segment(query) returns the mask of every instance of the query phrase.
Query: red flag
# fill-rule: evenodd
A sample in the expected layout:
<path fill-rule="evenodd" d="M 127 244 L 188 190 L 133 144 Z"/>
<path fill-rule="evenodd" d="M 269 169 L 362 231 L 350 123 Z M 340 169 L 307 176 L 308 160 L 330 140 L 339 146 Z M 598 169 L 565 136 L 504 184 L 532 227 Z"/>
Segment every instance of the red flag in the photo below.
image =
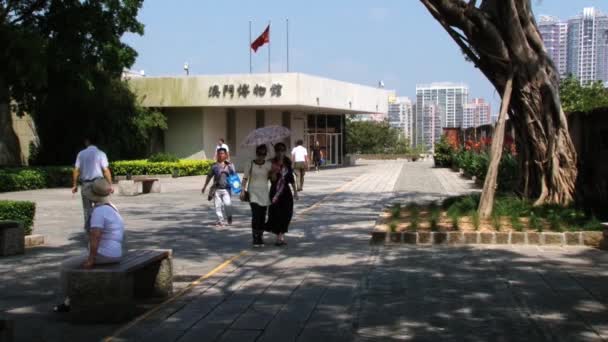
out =
<path fill-rule="evenodd" d="M 251 48 L 255 51 L 253 52 L 257 52 L 257 49 L 265 44 L 270 42 L 270 32 L 269 34 L 270 25 L 267 26 L 267 27 L 261 35 L 255 40 L 251 43 Z"/>

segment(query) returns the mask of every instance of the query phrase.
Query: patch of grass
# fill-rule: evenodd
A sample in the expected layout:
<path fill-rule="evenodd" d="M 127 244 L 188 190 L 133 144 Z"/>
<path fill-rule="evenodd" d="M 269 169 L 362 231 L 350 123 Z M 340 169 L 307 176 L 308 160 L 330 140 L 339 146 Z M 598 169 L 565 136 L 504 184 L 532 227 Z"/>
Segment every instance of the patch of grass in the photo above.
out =
<path fill-rule="evenodd" d="M 477 210 L 473 210 L 470 214 L 473 226 L 476 232 L 477 231 L 478 231 L 481 223 L 480 216 Z"/>
<path fill-rule="evenodd" d="M 409 228 L 412 230 L 417 230 L 419 226 L 420 214 L 420 208 L 417 204 L 413 203 L 409 205 L 408 206 L 410 224 Z"/>
<path fill-rule="evenodd" d="M 595 216 L 591 216 L 593 217 L 583 226 L 583 230 L 588 231 L 601 231 L 604 229 L 601 222 Z"/>
<path fill-rule="evenodd" d="M 401 205 L 400 203 L 396 203 L 390 208 L 391 216 L 393 219 L 397 219 L 400 218 L 401 214 Z"/>
<path fill-rule="evenodd" d="M 429 208 L 430 212 L 429 219 L 430 227 L 431 231 L 438 231 L 439 226 L 438 226 L 441 216 L 441 210 L 439 207 Z"/>
<path fill-rule="evenodd" d="M 549 223 L 550 228 L 552 231 L 559 232 L 563 231 L 563 229 L 561 219 L 559 215 L 555 210 L 551 209 L 548 212 L 547 219 Z"/>
<path fill-rule="evenodd" d="M 529 224 L 530 228 L 538 232 L 542 232 L 543 230 L 543 225 L 541 219 L 533 212 L 531 212 L 529 218 Z"/>
<path fill-rule="evenodd" d="M 501 217 L 497 211 L 495 209 L 492 213 L 491 218 L 492 225 L 493 227 L 496 231 L 500 231 L 501 229 L 502 224 L 501 223 Z"/>
<path fill-rule="evenodd" d="M 520 232 L 523 231 L 524 226 L 520 220 L 520 217 L 517 215 L 512 215 L 510 218 L 512 228 L 516 231 Z"/>
<path fill-rule="evenodd" d="M 532 204 L 527 200 L 518 198 L 514 196 L 505 196 L 497 198 L 494 205 L 494 209 L 499 215 L 504 216 L 512 217 L 516 216 L 521 217 L 528 216 L 532 210 Z"/>
<path fill-rule="evenodd" d="M 392 222 L 389 224 L 389 228 L 391 233 L 395 233 L 397 230 L 397 224 L 396 222 Z"/>
<path fill-rule="evenodd" d="M 448 216 L 450 219 L 452 229 L 457 230 L 461 229 L 460 228 L 459 223 L 460 216 L 461 216 L 458 210 L 450 210 L 452 211 L 448 211 Z"/>

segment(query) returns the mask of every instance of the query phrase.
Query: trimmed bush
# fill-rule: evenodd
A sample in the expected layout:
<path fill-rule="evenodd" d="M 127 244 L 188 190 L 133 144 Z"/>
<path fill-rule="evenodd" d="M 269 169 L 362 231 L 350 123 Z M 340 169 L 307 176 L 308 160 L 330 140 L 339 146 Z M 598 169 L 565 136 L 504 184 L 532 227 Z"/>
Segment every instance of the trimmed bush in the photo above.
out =
<path fill-rule="evenodd" d="M 178 162 L 179 158 L 176 156 L 169 153 L 158 153 L 149 157 L 147 161 L 152 163 L 155 162 Z"/>
<path fill-rule="evenodd" d="M 31 235 L 34 219 L 36 206 L 35 203 L 27 201 L 14 201 L 0 200 L 0 220 L 9 220 L 22 222 L 25 230 L 25 235 Z"/>
<path fill-rule="evenodd" d="M 68 167 L 25 167 L 21 168 L 4 168 L 0 169 L 0 192 L 32 190 L 46 188 L 70 187 L 71 183 L 72 168 Z"/>
<path fill-rule="evenodd" d="M 454 158 L 455 152 L 454 148 L 449 144 L 445 135 L 441 137 L 439 142 L 435 144 L 435 148 L 434 159 L 435 167 L 442 168 L 448 168 L 452 166 L 454 162 Z"/>
<path fill-rule="evenodd" d="M 135 175 L 146 175 L 173 174 L 173 170 L 177 170 L 177 175 L 181 177 L 186 176 L 206 175 L 215 161 L 209 160 L 182 160 L 175 162 L 150 162 L 146 160 L 134 160 L 132 161 L 117 161 L 109 164 L 114 176 L 124 176 L 128 174 Z"/>

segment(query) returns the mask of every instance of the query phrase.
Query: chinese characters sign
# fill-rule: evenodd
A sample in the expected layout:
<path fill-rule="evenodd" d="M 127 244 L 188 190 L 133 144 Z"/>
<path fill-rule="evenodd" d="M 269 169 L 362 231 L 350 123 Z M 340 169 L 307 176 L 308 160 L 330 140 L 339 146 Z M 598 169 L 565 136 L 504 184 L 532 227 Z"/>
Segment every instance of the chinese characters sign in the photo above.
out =
<path fill-rule="evenodd" d="M 234 84 L 226 84 L 221 86 L 216 84 L 209 87 L 208 96 L 210 98 L 234 98 L 235 96 L 238 98 L 246 98 L 251 94 L 256 97 L 263 98 L 269 94 L 270 97 L 282 97 L 282 85 L 279 83 L 273 83 L 270 87 L 268 92 L 266 86 L 259 84 L 252 86 L 248 84 L 239 84 L 235 86 Z"/>

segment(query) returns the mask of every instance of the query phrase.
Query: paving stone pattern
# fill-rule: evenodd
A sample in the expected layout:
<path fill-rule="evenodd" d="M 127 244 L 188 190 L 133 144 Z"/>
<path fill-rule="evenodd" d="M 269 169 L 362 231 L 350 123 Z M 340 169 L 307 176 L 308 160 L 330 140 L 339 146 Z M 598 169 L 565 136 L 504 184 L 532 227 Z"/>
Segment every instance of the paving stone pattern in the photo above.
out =
<path fill-rule="evenodd" d="M 432 341 L 440 340 L 457 341 L 599 341 L 607 339 L 608 274 L 604 271 L 608 265 L 608 253 L 588 248 L 549 246 L 379 246 L 370 244 L 370 233 L 380 209 L 394 202 L 427 201 L 469 191 L 471 185 L 450 171 L 433 169 L 430 162 L 368 162 L 355 167 L 325 171 L 308 175 L 303 196 L 296 208 L 297 215 L 288 235 L 289 247 L 281 249 L 270 245 L 261 250 L 250 249 L 250 232 L 247 221 L 248 209 L 242 202 L 237 205 L 237 225 L 220 231 L 211 227 L 212 209 L 202 202 L 197 189 L 186 179 L 163 185 L 164 194 L 133 197 L 118 204 L 128 219 L 131 241 L 135 246 L 173 248 L 178 289 L 245 248 L 248 253 L 118 336 L 115 341 Z M 78 233 L 77 228 L 62 232 L 58 227 L 67 221 L 65 211 L 79 212 L 75 204 L 68 210 L 50 197 L 51 192 L 32 192 L 42 198 L 39 206 L 49 225 L 47 230 L 57 229 L 52 240 L 59 244 L 29 254 L 31 258 L 12 257 L 0 264 L 0 293 L 10 293 L 9 300 L 0 304 L 5 317 L 16 320 L 16 333 L 20 340 L 69 341 L 91 341 L 109 335 L 118 326 L 102 325 L 79 327 L 61 321 L 43 312 L 54 292 L 52 271 L 43 265 L 55 263 L 75 245 L 59 242 Z M 24 332 L 24 326 L 35 324 L 37 332 Z M 46 208 L 65 208 L 63 214 Z M 6 196 L 23 197 L 23 192 Z"/>

